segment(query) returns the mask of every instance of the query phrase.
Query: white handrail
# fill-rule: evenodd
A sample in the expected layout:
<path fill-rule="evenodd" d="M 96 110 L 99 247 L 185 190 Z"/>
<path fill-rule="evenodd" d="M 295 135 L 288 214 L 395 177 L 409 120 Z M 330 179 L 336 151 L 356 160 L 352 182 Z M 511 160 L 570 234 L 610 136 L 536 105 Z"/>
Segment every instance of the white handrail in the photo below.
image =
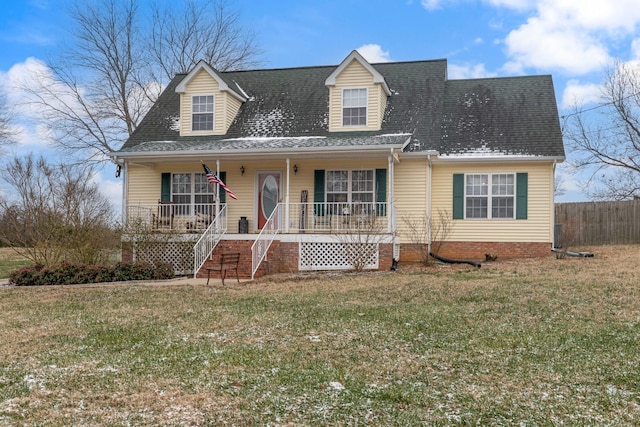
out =
<path fill-rule="evenodd" d="M 226 205 L 223 205 L 221 209 L 214 219 L 199 239 L 194 246 L 194 278 L 196 277 L 197 273 L 210 255 L 220 240 L 227 230 L 227 224 Z"/>
<path fill-rule="evenodd" d="M 260 232 L 251 248 L 252 256 L 252 271 L 251 278 L 253 279 L 258 268 L 266 256 L 267 252 L 279 230 L 279 226 L 278 222 L 283 206 L 280 202 L 273 211 Z"/>

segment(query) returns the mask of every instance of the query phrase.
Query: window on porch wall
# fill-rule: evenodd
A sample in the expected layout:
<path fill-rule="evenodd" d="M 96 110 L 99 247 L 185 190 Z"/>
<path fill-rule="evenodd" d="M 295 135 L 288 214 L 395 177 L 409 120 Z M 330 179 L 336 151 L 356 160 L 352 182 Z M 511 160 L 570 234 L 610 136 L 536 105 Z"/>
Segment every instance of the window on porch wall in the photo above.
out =
<path fill-rule="evenodd" d="M 315 170 L 314 200 L 316 204 L 325 202 L 328 213 L 341 215 L 355 213 L 374 214 L 380 216 L 386 215 L 386 173 L 386 169 L 364 169 L 360 170 Z M 324 209 L 315 209 L 324 213 Z M 353 212 L 356 208 L 360 212 Z"/>
<path fill-rule="evenodd" d="M 175 216 L 193 216 L 199 214 L 211 216 L 213 212 L 213 206 L 215 202 L 215 191 L 214 186 L 209 183 L 204 173 L 174 173 L 170 174 L 162 174 L 162 187 L 161 192 L 163 201 L 171 201 L 175 206 Z M 220 195 L 221 203 L 225 203 L 225 194 L 223 190 Z M 224 183 L 226 177 L 224 172 L 220 172 L 220 176 Z M 168 192 L 166 187 L 171 188 Z M 166 178 L 170 176 L 170 180 Z"/>

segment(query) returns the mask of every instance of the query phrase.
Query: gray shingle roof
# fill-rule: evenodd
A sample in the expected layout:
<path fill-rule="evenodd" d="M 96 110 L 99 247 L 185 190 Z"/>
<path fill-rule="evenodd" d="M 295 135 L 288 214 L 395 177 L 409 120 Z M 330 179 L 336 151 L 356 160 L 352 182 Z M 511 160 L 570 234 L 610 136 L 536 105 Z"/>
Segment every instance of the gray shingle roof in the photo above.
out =
<path fill-rule="evenodd" d="M 441 137 L 438 151 L 443 154 L 453 156 L 509 155 L 514 156 L 532 155 L 537 156 L 563 157 L 564 153 L 553 85 L 551 75 L 502 78 L 455 80 L 448 81 L 446 85 Z"/>
<path fill-rule="evenodd" d="M 410 137 L 410 143 L 406 149 L 417 150 L 436 150 L 443 154 L 455 155 L 486 152 L 542 156 L 564 156 L 552 82 L 549 76 L 446 81 L 446 60 L 373 64 L 384 77 L 392 93 L 388 99 L 381 130 L 376 132 L 332 133 L 328 132 L 328 114 L 329 92 L 324 83 L 336 66 L 225 72 L 219 74 L 231 89 L 248 97 L 225 136 L 180 136 L 177 127 L 179 115 L 179 96 L 174 89 L 186 75 L 181 73 L 174 78 L 119 152 L 123 153 L 177 151 L 251 152 L 265 150 L 369 146 L 405 146 Z"/>

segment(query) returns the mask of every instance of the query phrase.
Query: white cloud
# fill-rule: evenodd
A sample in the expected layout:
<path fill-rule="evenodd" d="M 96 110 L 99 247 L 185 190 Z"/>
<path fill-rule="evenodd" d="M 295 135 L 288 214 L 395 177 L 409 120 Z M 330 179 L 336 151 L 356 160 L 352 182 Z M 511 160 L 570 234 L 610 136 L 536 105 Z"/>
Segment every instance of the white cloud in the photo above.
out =
<path fill-rule="evenodd" d="M 366 44 L 356 49 L 369 63 L 390 62 L 390 56 L 389 51 L 383 51 L 381 46 L 377 44 Z"/>
<path fill-rule="evenodd" d="M 640 60 L 640 38 L 637 38 L 632 41 L 631 46 L 632 58 L 635 60 Z"/>
<path fill-rule="evenodd" d="M 592 103 L 598 103 L 601 99 L 601 89 L 599 85 L 595 84 L 582 84 L 577 80 L 569 80 L 565 88 L 562 96 L 561 107 L 563 109 L 568 109 L 574 106 L 586 105 Z"/>
<path fill-rule="evenodd" d="M 441 0 L 421 0 L 421 5 L 426 9 L 431 11 L 432 10 L 436 10 L 441 8 Z"/>
<path fill-rule="evenodd" d="M 453 64 L 448 64 L 448 79 L 462 79 L 479 78 L 494 77 L 498 75 L 492 72 L 487 71 L 484 64 L 465 64 L 461 65 Z"/>
<path fill-rule="evenodd" d="M 485 3 L 497 7 L 505 7 L 510 9 L 521 10 L 519 11 L 535 8 L 536 0 L 485 0 Z"/>
<path fill-rule="evenodd" d="M 640 9 L 635 0 L 537 0 L 535 4 L 535 15 L 528 18 L 527 22 L 511 32 L 504 41 L 509 55 L 512 59 L 505 68 L 509 70 L 521 70 L 527 67 L 546 69 L 558 69 L 568 73 L 580 75 L 602 69 L 610 60 L 612 55 L 608 47 L 612 42 L 625 43 L 625 38 L 632 36 L 640 21 Z M 517 7 L 533 6 L 533 2 L 510 0 L 490 0 L 489 3 L 496 6 Z"/>
<path fill-rule="evenodd" d="M 114 212 L 119 213 L 122 209 L 122 179 L 116 180 L 107 179 L 108 174 L 114 174 L 115 169 L 115 165 L 109 164 L 104 167 L 100 172 L 92 175 L 91 181 L 97 185 L 103 195 L 111 202 Z"/>
<path fill-rule="evenodd" d="M 30 56 L 25 62 L 14 64 L 4 76 L 5 80 L 4 86 L 8 102 L 15 107 L 16 112 L 27 118 L 33 119 L 42 122 L 43 116 L 42 106 L 36 101 L 35 92 L 53 106 L 62 101 L 69 106 L 78 105 L 74 95 L 55 78 L 50 68 L 43 62 Z"/>

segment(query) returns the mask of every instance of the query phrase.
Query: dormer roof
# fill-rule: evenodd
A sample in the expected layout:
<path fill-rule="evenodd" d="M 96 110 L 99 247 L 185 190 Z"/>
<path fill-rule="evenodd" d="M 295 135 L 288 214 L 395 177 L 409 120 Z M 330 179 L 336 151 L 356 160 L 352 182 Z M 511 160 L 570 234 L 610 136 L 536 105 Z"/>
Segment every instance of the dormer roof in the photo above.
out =
<path fill-rule="evenodd" d="M 373 82 L 381 85 L 387 96 L 391 96 L 391 92 L 383 75 L 378 72 L 364 57 L 355 50 L 353 50 L 336 68 L 328 77 L 325 81 L 326 86 L 336 86 L 336 79 L 353 60 L 358 61 L 373 77 Z"/>
<path fill-rule="evenodd" d="M 192 80 L 197 76 L 200 71 L 204 71 L 210 75 L 219 84 L 220 91 L 227 92 L 242 102 L 246 102 L 247 98 L 241 95 L 230 87 L 230 84 L 221 77 L 221 74 L 203 60 L 200 60 L 196 66 L 192 69 L 176 87 L 175 92 L 183 94 L 187 92 L 187 87 Z M 240 92 L 242 90 L 238 88 Z"/>

